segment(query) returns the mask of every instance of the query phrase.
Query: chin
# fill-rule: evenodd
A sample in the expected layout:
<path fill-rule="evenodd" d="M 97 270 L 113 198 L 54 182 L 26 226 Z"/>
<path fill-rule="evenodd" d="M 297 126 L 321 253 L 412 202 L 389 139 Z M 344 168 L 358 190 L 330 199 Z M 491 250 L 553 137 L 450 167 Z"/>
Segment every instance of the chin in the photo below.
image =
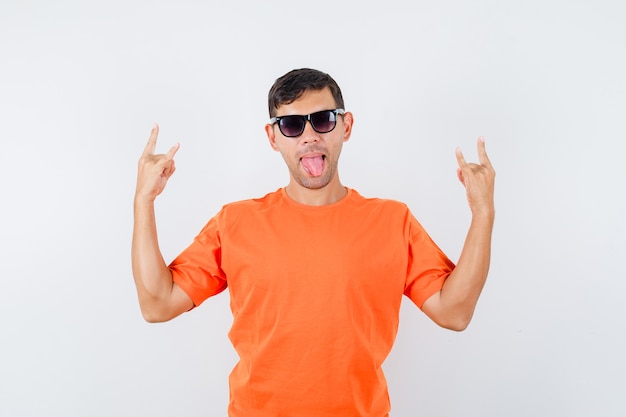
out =
<path fill-rule="evenodd" d="M 331 178 L 326 175 L 322 175 L 318 177 L 300 177 L 297 182 L 303 187 L 309 189 L 314 190 L 321 189 L 327 186 L 331 182 Z"/>
<path fill-rule="evenodd" d="M 299 184 L 305 188 L 313 190 L 321 189 L 325 187 L 329 184 L 329 181 L 312 181 L 307 180 L 300 182 L 301 183 Z"/>

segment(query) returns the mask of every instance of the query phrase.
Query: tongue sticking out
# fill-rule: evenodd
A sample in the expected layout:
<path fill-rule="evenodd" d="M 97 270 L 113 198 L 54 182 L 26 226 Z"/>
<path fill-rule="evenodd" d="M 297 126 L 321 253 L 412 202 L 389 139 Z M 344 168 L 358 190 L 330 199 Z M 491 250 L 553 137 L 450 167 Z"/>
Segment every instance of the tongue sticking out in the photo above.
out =
<path fill-rule="evenodd" d="M 316 177 L 321 175 L 324 167 L 324 158 L 320 155 L 321 156 L 307 157 L 302 157 L 301 161 L 304 168 L 308 174 Z"/>

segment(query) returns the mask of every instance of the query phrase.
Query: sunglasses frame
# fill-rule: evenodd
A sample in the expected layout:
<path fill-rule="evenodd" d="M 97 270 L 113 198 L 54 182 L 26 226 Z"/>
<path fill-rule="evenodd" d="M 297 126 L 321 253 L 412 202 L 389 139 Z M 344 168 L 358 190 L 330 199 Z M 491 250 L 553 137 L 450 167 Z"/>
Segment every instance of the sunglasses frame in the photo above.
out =
<path fill-rule="evenodd" d="M 321 134 L 326 133 L 333 131 L 337 124 L 337 120 L 335 119 L 335 123 L 332 129 L 324 132 L 318 130 L 314 125 L 311 120 L 311 116 L 319 113 L 330 112 L 335 114 L 335 118 L 339 115 L 345 114 L 345 110 L 340 108 L 330 110 L 323 110 L 306 115 L 289 115 L 274 117 L 270 119 L 269 123 L 273 125 L 277 123 L 280 131 L 283 136 L 293 138 L 298 137 L 302 135 L 306 127 L 307 120 L 311 125 L 314 131 Z M 295 135 L 286 135 L 283 131 L 280 124 L 280 120 L 288 117 L 294 117 L 304 121 L 303 127 L 299 134 Z"/>

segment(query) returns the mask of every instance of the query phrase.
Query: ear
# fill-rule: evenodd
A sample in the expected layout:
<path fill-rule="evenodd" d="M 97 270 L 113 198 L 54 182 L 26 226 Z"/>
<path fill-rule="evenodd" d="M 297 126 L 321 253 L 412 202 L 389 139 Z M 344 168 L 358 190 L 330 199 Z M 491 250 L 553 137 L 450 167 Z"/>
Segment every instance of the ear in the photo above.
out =
<path fill-rule="evenodd" d="M 265 131 L 269 141 L 270 145 L 274 151 L 279 151 L 279 149 L 276 143 L 276 139 L 274 129 L 274 125 L 270 124 L 266 124 L 265 127 Z"/>
<path fill-rule="evenodd" d="M 344 137 L 343 141 L 345 142 L 348 141 L 351 135 L 354 119 L 353 114 L 350 112 L 346 112 L 343 116 L 343 121 Z"/>

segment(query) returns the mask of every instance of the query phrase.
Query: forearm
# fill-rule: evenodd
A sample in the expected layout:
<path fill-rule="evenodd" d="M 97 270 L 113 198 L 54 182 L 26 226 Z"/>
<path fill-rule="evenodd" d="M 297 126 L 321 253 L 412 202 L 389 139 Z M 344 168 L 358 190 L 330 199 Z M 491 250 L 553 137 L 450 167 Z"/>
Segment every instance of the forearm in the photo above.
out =
<path fill-rule="evenodd" d="M 454 323 L 453 327 L 463 329 L 468 325 L 471 319 L 481 292 L 484 286 L 489 270 L 491 250 L 491 240 L 494 218 L 494 212 L 490 212 L 474 215 L 459 259 L 455 268 L 443 285 L 440 296 L 441 310 L 445 312 L 444 320 Z"/>
<path fill-rule="evenodd" d="M 172 291 L 173 282 L 171 273 L 164 261 L 158 243 L 155 216 L 153 202 L 148 202 L 136 199 L 134 205 L 134 225 L 132 245 L 132 268 L 140 305 L 145 317 L 160 306 L 158 305 L 168 298 Z"/>

